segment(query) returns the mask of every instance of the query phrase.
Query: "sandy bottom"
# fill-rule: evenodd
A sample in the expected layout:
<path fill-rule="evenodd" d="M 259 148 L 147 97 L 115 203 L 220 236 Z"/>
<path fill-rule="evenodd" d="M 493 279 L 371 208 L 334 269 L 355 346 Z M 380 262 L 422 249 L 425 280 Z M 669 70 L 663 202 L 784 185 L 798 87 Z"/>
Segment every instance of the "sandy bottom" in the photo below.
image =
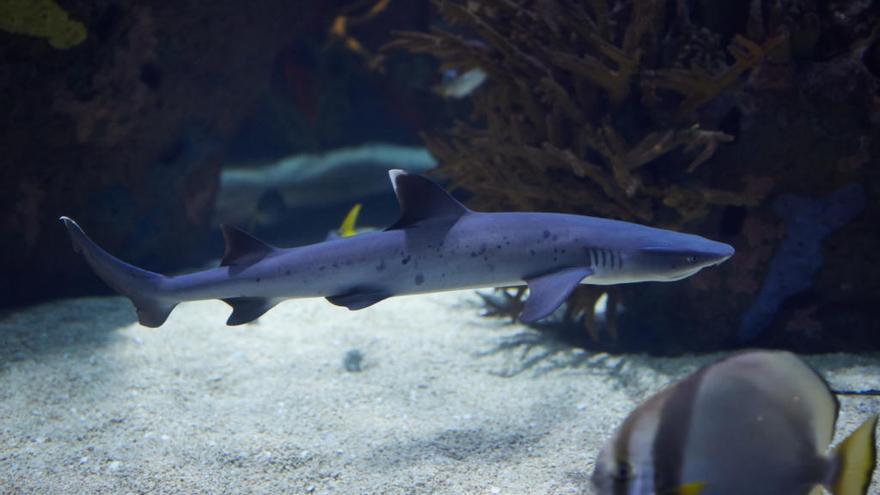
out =
<path fill-rule="evenodd" d="M 521 327 L 479 317 L 473 292 L 396 298 L 354 313 L 319 300 L 287 301 L 269 313 L 258 324 L 233 328 L 223 326 L 229 309 L 221 302 L 183 303 L 160 330 L 137 326 L 130 303 L 120 297 L 67 300 L 10 313 L 0 318 L 0 493 L 143 493 L 538 494 L 593 493 L 588 481 L 595 455 L 615 427 L 636 404 L 661 387 L 719 356 L 667 359 L 587 353 L 566 349 Z M 880 388 L 880 356 L 829 355 L 807 359 L 839 389 Z M 880 397 L 843 397 L 838 433 L 848 433 L 870 414 L 880 412 Z M 880 493 L 876 478 L 869 493 Z"/>

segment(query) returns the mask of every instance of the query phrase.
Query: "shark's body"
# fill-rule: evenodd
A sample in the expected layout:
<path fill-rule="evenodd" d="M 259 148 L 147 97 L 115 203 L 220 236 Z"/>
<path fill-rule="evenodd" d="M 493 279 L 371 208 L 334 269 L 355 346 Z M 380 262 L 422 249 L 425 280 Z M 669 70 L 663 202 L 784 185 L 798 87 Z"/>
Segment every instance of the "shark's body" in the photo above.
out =
<path fill-rule="evenodd" d="M 401 204 L 401 219 L 388 229 L 289 249 L 273 248 L 236 229 L 224 228 L 228 249 L 220 267 L 172 278 L 142 270 L 112 257 L 91 241 L 73 221 L 62 216 L 78 251 L 82 252 L 96 273 L 113 288 L 131 298 L 138 310 L 140 322 L 147 326 L 160 326 L 178 302 L 221 298 L 234 307 L 227 324 L 241 324 L 254 320 L 286 298 L 325 297 L 332 303 L 359 310 L 391 296 L 473 288 L 529 284 L 531 294 L 519 319 L 528 322 L 543 318 L 556 309 L 579 283 L 604 284 L 676 280 L 691 275 L 706 266 L 718 264 L 733 254 L 732 247 L 696 236 L 607 219 L 554 213 L 479 213 L 468 210 L 433 183 L 422 177 L 392 170 L 392 182 Z"/>

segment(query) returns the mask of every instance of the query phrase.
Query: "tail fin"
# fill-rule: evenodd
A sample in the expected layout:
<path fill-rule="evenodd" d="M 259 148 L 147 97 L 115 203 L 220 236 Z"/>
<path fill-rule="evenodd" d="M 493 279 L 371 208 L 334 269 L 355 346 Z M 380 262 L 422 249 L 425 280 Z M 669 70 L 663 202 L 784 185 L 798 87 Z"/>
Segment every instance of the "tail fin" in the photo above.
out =
<path fill-rule="evenodd" d="M 60 219 L 67 229 L 73 243 L 75 251 L 82 254 L 97 275 L 113 289 L 129 298 L 136 308 L 140 324 L 149 327 L 158 327 L 162 325 L 178 302 L 161 297 L 161 287 L 166 277 L 162 275 L 137 268 L 114 257 L 95 244 L 72 219 L 62 216 Z"/>
<path fill-rule="evenodd" d="M 875 432 L 878 421 L 878 414 L 866 421 L 837 447 L 834 452 L 834 458 L 837 471 L 829 488 L 834 495 L 863 495 L 867 492 L 876 463 L 876 455 Z"/>

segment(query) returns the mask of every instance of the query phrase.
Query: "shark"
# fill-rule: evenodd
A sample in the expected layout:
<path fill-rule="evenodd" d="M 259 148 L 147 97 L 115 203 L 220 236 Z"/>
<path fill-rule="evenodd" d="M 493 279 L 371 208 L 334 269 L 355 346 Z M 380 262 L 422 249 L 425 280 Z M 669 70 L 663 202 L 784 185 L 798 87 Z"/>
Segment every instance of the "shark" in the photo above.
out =
<path fill-rule="evenodd" d="M 178 303 L 219 298 L 233 307 L 226 324 L 239 325 L 252 322 L 285 299 L 323 297 L 335 305 L 358 311 L 394 296 L 454 290 L 528 285 L 529 295 L 518 318 L 523 323 L 533 323 L 553 313 L 580 283 L 604 285 L 654 281 L 669 282 L 684 279 L 707 267 L 720 264 L 735 254 L 732 246 L 699 236 L 617 220 L 562 213 L 518 212 L 479 212 L 470 210 L 429 178 L 395 169 L 388 172 L 401 210 L 397 221 L 383 230 L 291 248 L 274 247 L 233 226 L 221 225 L 226 247 L 219 267 L 170 277 L 139 268 L 116 258 L 92 241 L 72 218 L 61 217 L 76 250 L 107 285 L 133 301 L 141 326 L 160 327 Z"/>

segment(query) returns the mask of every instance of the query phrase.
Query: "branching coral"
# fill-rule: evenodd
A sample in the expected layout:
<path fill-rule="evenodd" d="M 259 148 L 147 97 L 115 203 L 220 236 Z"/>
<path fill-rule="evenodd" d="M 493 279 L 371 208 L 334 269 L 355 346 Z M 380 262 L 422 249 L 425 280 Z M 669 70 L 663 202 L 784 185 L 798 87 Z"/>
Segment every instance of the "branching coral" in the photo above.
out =
<path fill-rule="evenodd" d="M 696 171 L 722 145 L 735 137 L 722 131 L 700 128 L 697 112 L 736 82 L 740 76 L 760 63 L 770 42 L 762 46 L 739 35 L 732 39 L 725 61 L 714 53 L 703 56 L 693 51 L 711 43 L 689 43 L 690 58 L 699 62 L 683 64 L 680 58 L 664 56 L 671 39 L 693 40 L 686 32 L 700 31 L 689 22 L 686 0 L 679 0 L 676 13 L 668 14 L 665 1 L 486 0 L 481 2 L 434 0 L 437 9 L 453 30 L 433 29 L 430 33 L 402 32 L 387 46 L 435 56 L 445 68 L 482 68 L 489 76 L 489 83 L 473 95 L 473 115 L 470 122 L 459 122 L 447 132 L 424 135 L 427 145 L 441 164 L 439 169 L 456 186 L 474 193 L 474 207 L 564 211 L 593 214 L 675 227 L 702 219 L 714 205 L 755 206 L 767 191 L 746 188 L 739 192 L 713 188 Z M 569 316 L 582 318 L 591 329 L 592 307 L 601 291 L 585 288 L 569 302 Z"/>

